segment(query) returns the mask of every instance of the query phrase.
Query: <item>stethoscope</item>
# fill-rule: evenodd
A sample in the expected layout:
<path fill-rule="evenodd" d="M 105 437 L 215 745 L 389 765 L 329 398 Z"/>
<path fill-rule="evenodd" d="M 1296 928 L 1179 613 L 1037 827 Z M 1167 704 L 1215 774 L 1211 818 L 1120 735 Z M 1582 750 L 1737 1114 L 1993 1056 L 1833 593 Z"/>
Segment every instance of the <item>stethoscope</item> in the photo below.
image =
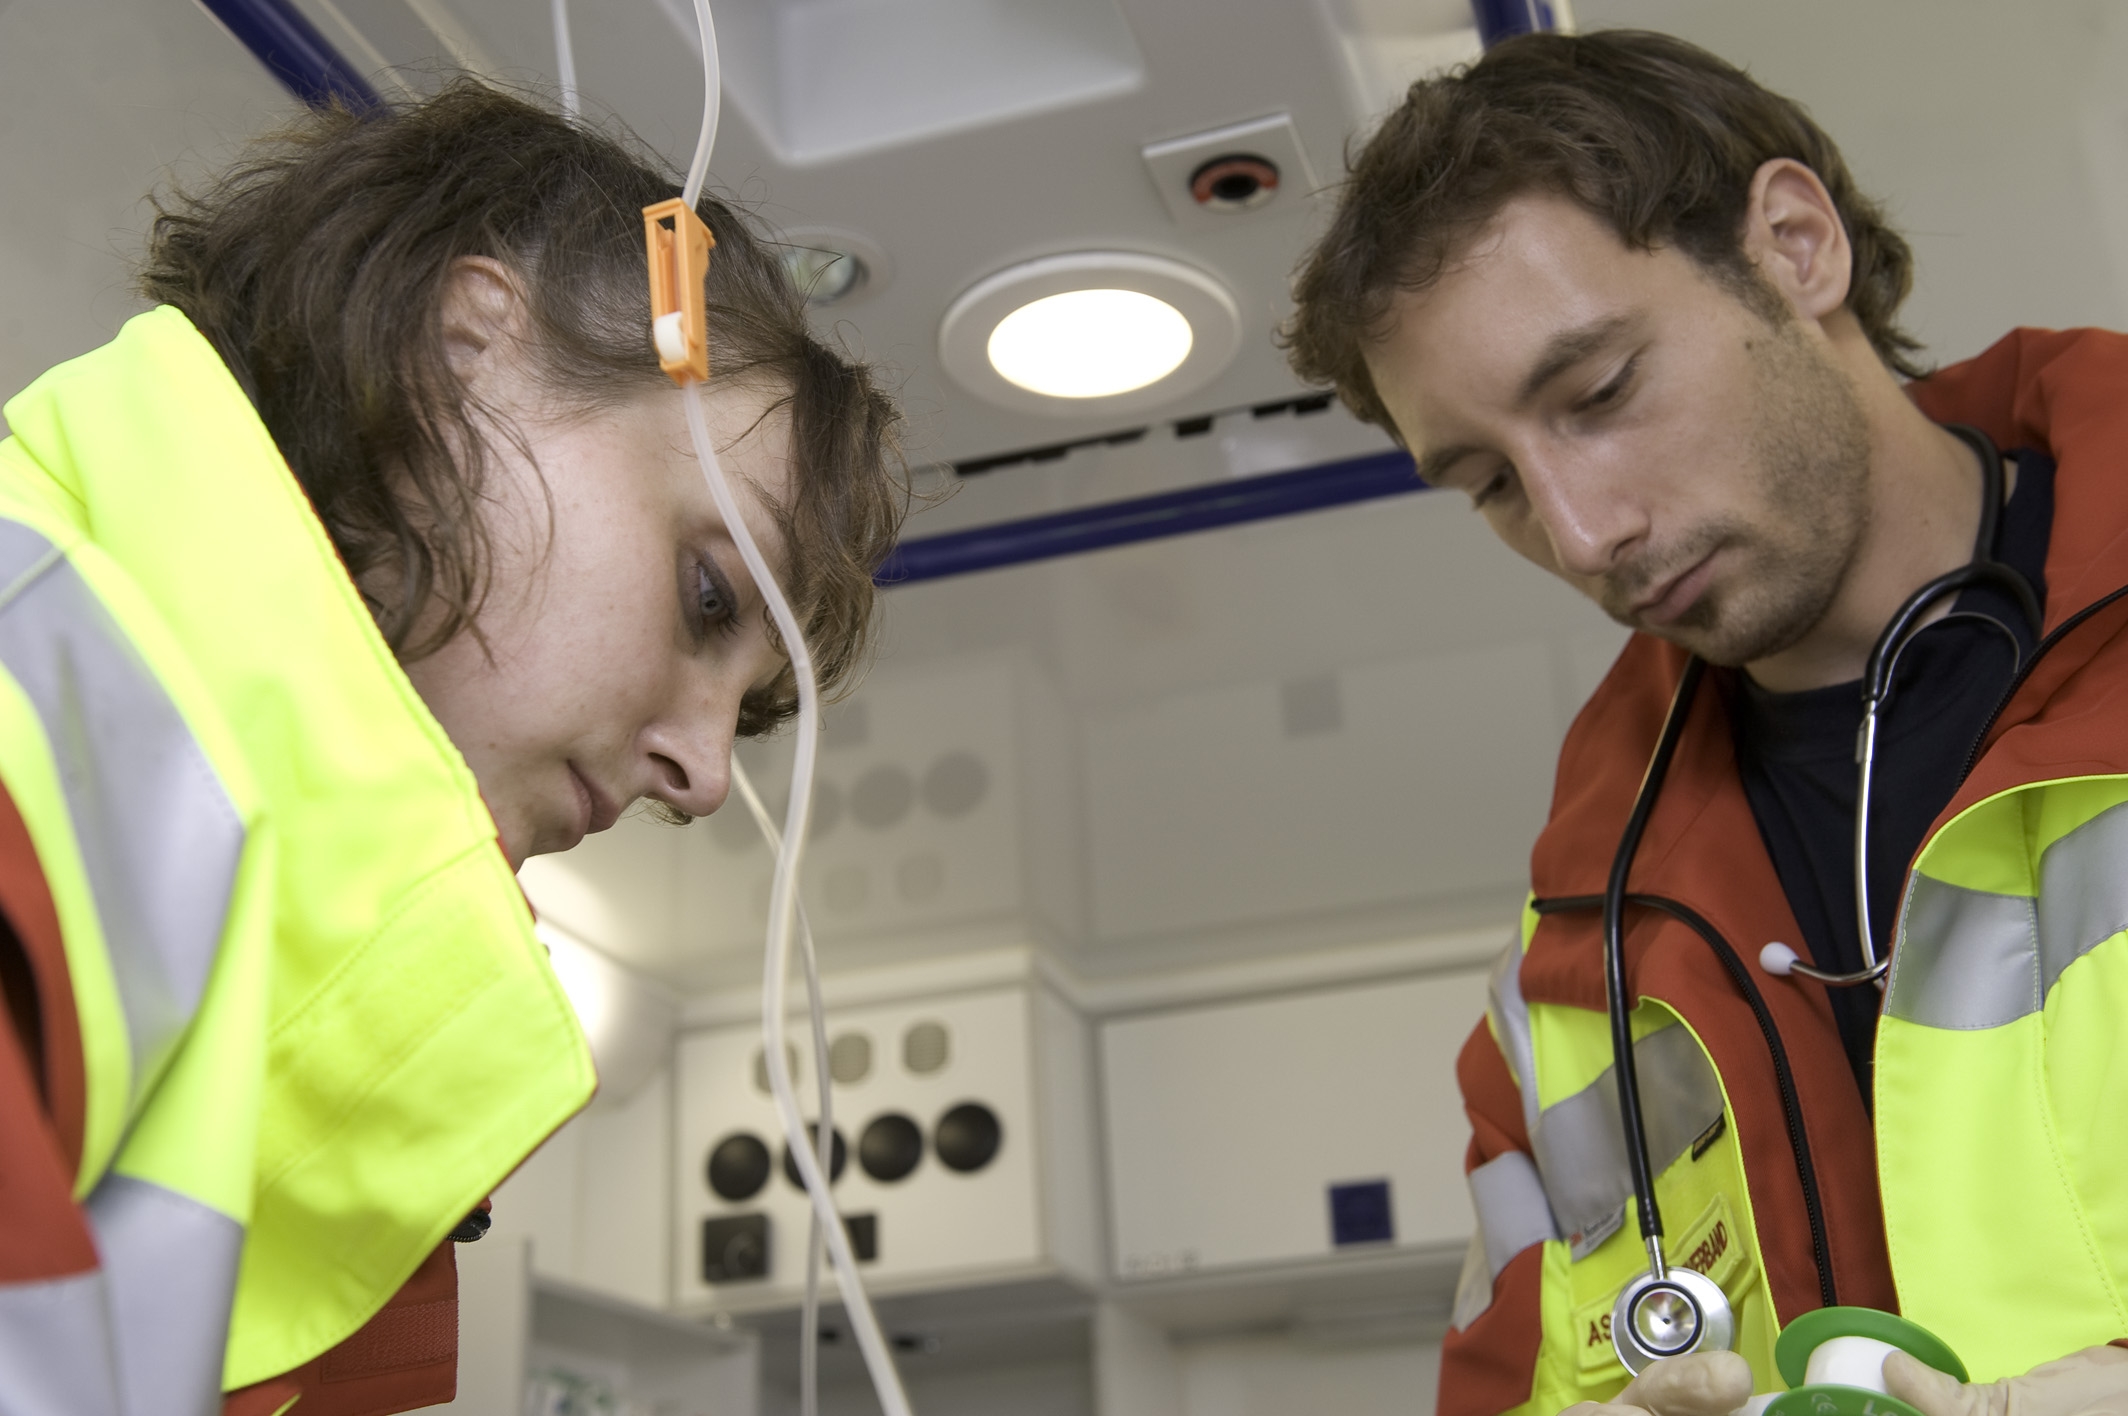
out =
<path fill-rule="evenodd" d="M 1617 849 L 1602 900 L 1607 1006 L 1623 1133 L 1648 1269 L 1625 1286 L 1613 1307 L 1611 1329 L 1614 1347 L 1627 1370 L 1636 1375 L 1659 1358 L 1735 1346 L 1735 1309 L 1719 1285 L 1694 1269 L 1668 1265 L 1641 1107 L 1624 976 L 1624 913 L 1630 869 L 1685 726 L 1706 663 L 1694 656 L 1685 667 Z M 1867 856 L 1873 772 L 1879 729 L 1900 654 L 1927 623 L 1928 612 L 1945 598 L 1974 586 L 1991 583 L 2011 596 L 2035 630 L 2042 624 L 2042 611 L 2029 581 L 1996 558 L 2004 479 L 2000 455 L 1987 437 L 1968 427 L 1949 427 L 1978 454 L 1982 471 L 1983 504 L 1973 560 L 1924 584 L 1904 601 L 1871 648 L 1862 680 L 1862 717 L 1856 744 L 1858 779 L 1855 827 L 1856 909 L 1865 968 L 1839 974 L 1802 964 L 1787 945 L 1769 944 L 1759 958 L 1769 973 L 1801 975 L 1835 987 L 1882 983 L 1891 961 L 1877 950 L 1871 925 Z M 2022 647 L 2008 625 L 1976 611 L 1953 611 L 1951 617 L 1979 619 L 2003 631 L 2021 662 Z M 1791 1144 L 1802 1144 L 1792 1123 Z"/>

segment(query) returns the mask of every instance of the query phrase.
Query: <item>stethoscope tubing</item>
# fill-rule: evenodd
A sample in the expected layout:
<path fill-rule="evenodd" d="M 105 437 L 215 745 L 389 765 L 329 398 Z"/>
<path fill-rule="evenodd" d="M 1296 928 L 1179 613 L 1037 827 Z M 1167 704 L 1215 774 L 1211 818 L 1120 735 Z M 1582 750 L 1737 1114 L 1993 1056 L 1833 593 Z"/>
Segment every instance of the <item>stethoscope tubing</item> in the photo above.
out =
<path fill-rule="evenodd" d="M 1867 886 L 1870 802 L 1877 733 L 1898 660 L 1906 645 L 1929 623 L 1928 611 L 1945 597 L 1979 584 L 1992 584 L 2009 594 L 2037 633 L 2044 615 L 2028 580 L 1996 558 L 2004 484 L 2000 456 L 1990 441 L 1974 430 L 1953 425 L 1950 430 L 1976 450 L 1982 469 L 1982 514 L 1972 561 L 1928 582 L 1907 598 L 1872 646 L 1863 678 L 1863 719 L 1857 735 L 1856 888 L 1858 924 L 1867 968 L 1851 974 L 1833 974 L 1796 963 L 1792 971 L 1834 987 L 1878 982 L 1889 968 L 1889 950 L 1880 958 L 1874 939 Z M 1607 1010 L 1621 1119 L 1641 1236 L 1649 1254 L 1651 1279 L 1663 1281 L 1667 1266 L 1662 1247 L 1663 1230 L 1641 1105 L 1631 1032 L 1631 1006 L 1625 976 L 1623 915 L 1629 899 L 1656 905 L 1658 897 L 1627 894 L 1631 868 L 1681 738 L 1706 665 L 1696 654 L 1686 662 L 1617 849 L 1601 901 Z M 1835 1281 L 1797 1096 L 1771 1016 L 1732 947 L 1709 925 L 1694 928 L 1716 951 L 1753 1008 L 1773 1054 L 1810 1219 L 1822 1297 L 1828 1307 L 1836 1303 Z M 1666 911 L 1683 919 L 1684 906 Z"/>

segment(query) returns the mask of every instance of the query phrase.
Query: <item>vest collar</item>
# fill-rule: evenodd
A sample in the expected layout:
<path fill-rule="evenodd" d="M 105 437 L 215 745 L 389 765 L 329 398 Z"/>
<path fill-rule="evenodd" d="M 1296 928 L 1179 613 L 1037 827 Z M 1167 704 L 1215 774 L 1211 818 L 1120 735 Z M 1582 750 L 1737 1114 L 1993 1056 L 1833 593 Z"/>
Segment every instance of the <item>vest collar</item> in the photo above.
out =
<path fill-rule="evenodd" d="M 255 410 L 211 346 L 176 309 L 164 307 L 131 320 L 113 343 L 51 371 L 5 408 L 17 445 L 43 474 L 11 487 L 79 530 L 139 585 L 180 645 L 244 753 L 271 827 L 271 985 L 255 1203 L 231 1335 L 227 1386 L 243 1386 L 297 1366 L 359 1329 L 471 1208 L 588 1098 L 595 1078 L 581 1032 L 548 963 L 469 768 L 401 670 Z"/>

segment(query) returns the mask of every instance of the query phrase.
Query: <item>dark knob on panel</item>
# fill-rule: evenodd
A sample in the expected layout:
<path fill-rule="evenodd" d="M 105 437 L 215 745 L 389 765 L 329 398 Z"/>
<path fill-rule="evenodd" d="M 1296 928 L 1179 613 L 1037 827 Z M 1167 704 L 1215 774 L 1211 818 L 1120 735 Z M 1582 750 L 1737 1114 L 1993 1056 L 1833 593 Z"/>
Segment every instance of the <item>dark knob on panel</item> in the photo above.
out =
<path fill-rule="evenodd" d="M 971 1102 L 955 1106 L 941 1117 L 935 1130 L 934 1147 L 940 1161 L 952 1170 L 965 1173 L 977 1172 L 990 1163 L 1000 1148 L 1002 1132 L 999 1120 L 989 1108 L 979 1103 Z"/>
<path fill-rule="evenodd" d="M 924 1143 L 921 1130 L 910 1117 L 897 1113 L 886 1113 L 869 1122 L 861 1136 L 858 1149 L 859 1163 L 866 1174 L 876 1181 L 892 1183 L 907 1177 L 921 1161 Z"/>
<path fill-rule="evenodd" d="M 846 1141 L 838 1126 L 832 1132 L 830 1161 L 828 1169 L 828 1178 L 831 1185 L 839 1181 L 846 1167 L 848 1157 Z M 793 1188 L 803 1189 L 803 1178 L 789 1146 L 785 1145 L 782 1154 L 782 1171 Z M 817 1136 L 817 1122 L 807 1122 L 806 1131 L 809 1138 Z"/>
<path fill-rule="evenodd" d="M 738 1132 L 723 1138 L 710 1152 L 706 1168 L 708 1185 L 719 1198 L 736 1203 L 750 1199 L 767 1183 L 771 1168 L 771 1154 L 766 1144 L 752 1133 Z"/>

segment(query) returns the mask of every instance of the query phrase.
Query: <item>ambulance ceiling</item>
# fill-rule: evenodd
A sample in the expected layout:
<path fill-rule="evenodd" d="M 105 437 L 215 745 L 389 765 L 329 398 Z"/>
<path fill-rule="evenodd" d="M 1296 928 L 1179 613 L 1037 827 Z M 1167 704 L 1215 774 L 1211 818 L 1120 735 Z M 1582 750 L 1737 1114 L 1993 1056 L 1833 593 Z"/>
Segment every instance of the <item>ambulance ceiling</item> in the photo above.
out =
<path fill-rule="evenodd" d="M 1456 498 L 1424 493 L 887 591 L 879 661 L 859 698 L 831 714 L 808 903 L 832 965 L 1033 940 L 1092 975 L 1509 924 L 1561 734 L 1620 637 L 1592 608 L 1494 545 Z M 889 369 L 912 413 L 910 456 L 924 469 L 1039 453 L 966 478 L 926 469 L 922 486 L 956 493 L 911 521 L 912 537 L 1324 462 L 1387 445 L 1334 408 L 1308 412 L 1269 337 L 1344 144 L 1410 75 L 1469 52 L 1462 0 L 718 0 L 729 87 L 712 183 L 797 240 L 849 240 L 874 266 L 869 286 L 818 313 L 822 329 Z M 2128 323 L 2127 17 L 2109 0 L 1852 2 L 1848 0 L 1577 0 L 1582 25 L 1643 24 L 1704 42 L 1807 101 L 1911 235 L 1921 259 L 1913 325 L 1944 358 L 1974 350 L 2011 323 Z M 0 381 L 8 388 L 105 337 L 133 307 L 124 268 L 147 214 L 139 195 L 173 171 L 199 173 L 287 110 L 288 100 L 250 57 L 183 0 L 0 0 Z M 938 325 L 955 298 L 992 273 L 1037 257 L 1093 249 L 1182 261 L 1231 291 L 1241 318 L 1233 362 L 1193 394 L 1120 417 L 1050 416 L 991 404 L 940 372 Z M 547 918 L 681 987 L 748 976 L 767 859 L 735 812 L 681 831 L 636 818 L 525 875 Z M 399 65 L 418 89 L 444 64 L 550 87 L 554 66 L 548 0 L 296 0 L 360 69 Z M 698 121 L 699 73 L 685 0 L 574 0 L 577 60 L 585 96 L 683 163 Z M 1142 156 L 1145 145 L 1278 116 L 1289 121 L 1293 171 L 1272 204 L 1213 219 L 1182 209 Z M 744 752 L 773 791 L 784 747 Z"/>

